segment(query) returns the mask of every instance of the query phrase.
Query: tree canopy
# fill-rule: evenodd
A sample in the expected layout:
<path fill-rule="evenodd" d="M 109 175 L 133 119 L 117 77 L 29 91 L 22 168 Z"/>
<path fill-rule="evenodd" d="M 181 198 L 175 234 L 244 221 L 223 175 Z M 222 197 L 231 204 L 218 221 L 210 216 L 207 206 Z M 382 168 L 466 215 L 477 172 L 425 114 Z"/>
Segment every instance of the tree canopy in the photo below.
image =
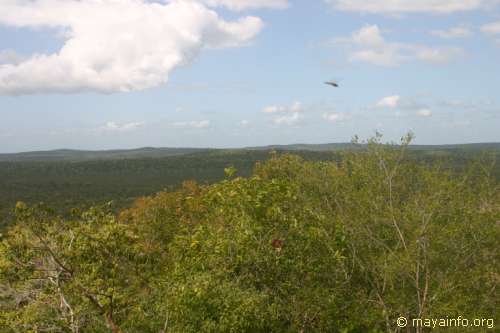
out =
<path fill-rule="evenodd" d="M 239 177 L 236 168 L 226 168 L 226 180 L 210 185 L 185 182 L 181 189 L 138 199 L 133 206 L 116 214 L 103 204 L 82 212 L 75 209 L 71 217 L 62 217 L 43 205 L 29 206 L 21 202 L 16 205 L 16 223 L 0 236 L 0 331 L 5 332 L 282 332 L 399 332 L 395 320 L 402 315 L 408 318 L 468 316 L 472 318 L 491 318 L 498 315 L 499 302 L 498 291 L 500 259 L 498 244 L 500 237 L 500 193 L 498 184 L 485 163 L 474 163 L 458 175 L 437 164 L 419 163 L 404 157 L 411 137 L 404 138 L 401 146 L 383 145 L 377 137 L 369 141 L 368 150 L 343 152 L 336 161 L 307 161 L 295 155 L 277 153 L 265 163 L 257 163 L 251 177 Z M 444 328 L 448 332 L 465 332 L 467 328 Z"/>

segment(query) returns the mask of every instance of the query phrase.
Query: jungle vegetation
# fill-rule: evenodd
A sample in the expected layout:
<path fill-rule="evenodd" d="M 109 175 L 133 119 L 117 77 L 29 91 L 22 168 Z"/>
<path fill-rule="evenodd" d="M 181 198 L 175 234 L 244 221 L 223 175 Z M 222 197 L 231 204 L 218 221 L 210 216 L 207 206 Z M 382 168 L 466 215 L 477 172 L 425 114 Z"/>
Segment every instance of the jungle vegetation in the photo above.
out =
<path fill-rule="evenodd" d="M 335 333 L 424 332 L 424 328 L 399 329 L 394 321 L 400 316 L 411 318 L 437 318 L 463 316 L 471 318 L 492 318 L 498 326 L 500 263 L 500 189 L 493 157 L 450 163 L 445 159 L 414 154 L 409 150 L 410 134 L 398 145 L 382 144 L 380 136 L 373 138 L 361 149 L 339 151 L 327 158 L 309 155 L 273 153 L 249 169 L 246 163 L 226 165 L 208 182 L 185 181 L 181 186 L 136 199 L 134 203 L 118 212 L 109 204 L 96 205 L 87 209 L 76 207 L 64 215 L 44 204 L 27 204 L 20 201 L 15 206 L 15 222 L 2 232 L 0 243 L 0 332 L 123 332 L 187 333 L 192 332 L 329 332 Z M 457 327 L 434 330 L 438 332 L 479 332 L 485 329 Z M 200 166 L 196 173 L 210 170 Z"/>
<path fill-rule="evenodd" d="M 251 176 L 255 163 L 268 160 L 271 156 L 270 152 L 275 151 L 280 154 L 289 153 L 300 156 L 308 161 L 328 161 L 339 160 L 341 151 L 351 151 L 366 150 L 366 145 L 347 143 L 337 144 L 268 146 L 233 150 L 229 149 L 147 148 L 128 150 L 96 151 L 83 151 L 63 150 L 9 154 L 0 154 L 0 229 L 14 220 L 13 212 L 16 201 L 22 201 L 30 205 L 42 202 L 54 209 L 59 214 L 66 216 L 72 208 L 84 210 L 93 206 L 112 201 L 112 207 L 115 212 L 130 206 L 137 197 L 152 195 L 160 191 L 178 189 L 185 180 L 194 180 L 201 184 L 211 184 L 224 179 L 224 167 L 233 166 L 238 170 L 238 175 L 244 177 Z M 480 158 L 485 154 L 498 158 L 500 154 L 500 143 L 480 144 L 425 146 L 411 145 L 407 147 L 406 158 L 430 164 L 439 163 L 457 172 L 462 172 L 469 163 Z M 497 164 L 492 171 L 495 177 L 500 180 L 500 165 Z"/>

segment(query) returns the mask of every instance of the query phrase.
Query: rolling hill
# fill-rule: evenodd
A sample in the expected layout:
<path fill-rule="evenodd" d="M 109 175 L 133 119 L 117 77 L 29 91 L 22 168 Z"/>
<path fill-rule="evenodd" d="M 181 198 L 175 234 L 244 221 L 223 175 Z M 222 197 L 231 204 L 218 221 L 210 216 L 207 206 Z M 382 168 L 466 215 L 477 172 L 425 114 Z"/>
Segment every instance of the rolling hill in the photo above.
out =
<path fill-rule="evenodd" d="M 63 149 L 44 151 L 38 151 L 4 154 L 0 154 L 0 162 L 45 161 L 78 161 L 101 160 L 126 159 L 157 158 L 186 155 L 199 153 L 220 152 L 229 151 L 233 152 L 242 151 L 269 151 L 273 150 L 294 152 L 299 151 L 325 152 L 332 151 L 360 149 L 364 145 L 358 145 L 351 143 L 302 144 L 281 145 L 274 145 L 225 149 L 201 148 L 162 148 L 146 147 L 134 149 L 112 150 L 102 150 L 98 151 L 84 150 Z M 485 151 L 500 152 L 500 143 L 472 143 L 470 144 L 430 145 L 411 145 L 409 149 L 417 151 L 440 152 L 453 151 L 474 152 Z"/>
<path fill-rule="evenodd" d="M 137 197 L 152 194 L 167 188 L 177 188 L 183 181 L 192 180 L 207 184 L 217 182 L 224 178 L 224 168 L 234 166 L 241 177 L 251 175 L 255 163 L 269 159 L 271 151 L 297 154 L 308 160 L 329 160 L 336 159 L 340 150 L 364 149 L 349 143 L 316 145 L 300 144 L 279 146 L 253 147 L 237 149 L 167 148 L 144 148 L 129 150 L 90 151 L 60 150 L 0 155 L 0 223 L 10 220 L 10 214 L 16 202 L 21 201 L 31 204 L 43 202 L 63 213 L 70 208 L 79 207 L 84 208 L 92 205 L 110 201 L 114 201 L 118 209 L 129 204 Z M 451 169 L 462 170 L 471 160 L 479 158 L 483 153 L 496 156 L 497 161 L 500 154 L 500 143 L 485 143 L 481 144 L 426 146 L 417 145 L 411 147 L 410 157 L 428 163 L 432 163 L 437 160 L 444 161 Z M 496 177 L 500 180 L 500 168 L 497 164 L 493 171 Z"/>

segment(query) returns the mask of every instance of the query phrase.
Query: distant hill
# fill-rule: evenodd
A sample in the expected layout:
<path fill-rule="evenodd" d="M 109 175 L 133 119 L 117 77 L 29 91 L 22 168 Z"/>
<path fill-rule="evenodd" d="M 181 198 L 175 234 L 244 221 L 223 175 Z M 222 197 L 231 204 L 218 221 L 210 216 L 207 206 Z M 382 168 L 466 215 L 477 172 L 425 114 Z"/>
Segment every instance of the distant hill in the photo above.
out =
<path fill-rule="evenodd" d="M 301 144 L 233 149 L 159 148 L 145 148 L 128 150 L 89 151 L 61 150 L 0 155 L 0 233 L 2 226 L 12 222 L 12 210 L 18 200 L 30 204 L 44 202 L 63 214 L 73 208 L 83 208 L 114 200 L 116 208 L 125 207 L 138 197 L 153 194 L 168 188 L 178 188 L 185 180 L 194 180 L 203 184 L 209 184 L 225 179 L 224 169 L 231 165 L 237 169 L 237 175 L 245 177 L 251 174 L 256 163 L 268 160 L 273 155 L 269 152 L 273 150 L 283 153 L 290 152 L 310 161 L 338 160 L 340 150 L 366 149 L 366 146 L 347 143 L 313 145 Z M 450 168 L 459 172 L 465 168 L 471 160 L 478 158 L 484 151 L 491 152 L 496 160 L 500 161 L 500 143 L 483 144 L 424 146 L 419 145 L 411 146 L 411 153 L 407 156 L 425 164 L 441 161 Z M 500 181 L 500 162 L 494 168 L 493 175 Z"/>
<path fill-rule="evenodd" d="M 316 151 L 320 152 L 329 151 L 335 151 L 349 149 L 359 149 L 359 145 L 354 144 L 350 143 L 329 143 L 325 144 L 301 144 L 279 145 L 273 145 L 257 147 L 248 147 L 244 149 L 251 150 L 268 150 L 291 151 Z"/>
<path fill-rule="evenodd" d="M 440 150 L 450 150 L 473 151 L 496 151 L 496 152 L 500 151 L 500 143 L 471 143 L 469 144 L 460 144 L 438 145 L 410 145 L 411 149 L 416 150 L 429 150 L 433 151 Z"/>
<path fill-rule="evenodd" d="M 202 152 L 208 152 L 213 149 L 197 148 L 158 148 L 146 147 L 144 148 L 126 150 L 113 150 L 91 151 L 77 150 L 63 149 L 47 151 L 38 151 L 18 153 L 8 154 L 0 154 L 0 161 L 69 161 L 103 160 L 116 159 L 154 158 L 170 157 Z"/>
<path fill-rule="evenodd" d="M 249 147 L 244 149 L 255 150 L 269 150 L 292 151 L 316 151 L 320 152 L 359 149 L 365 145 L 349 143 L 328 143 L 326 144 L 301 144 L 279 145 L 273 145 L 258 147 Z M 410 150 L 439 151 L 457 150 L 462 151 L 500 151 L 500 143 L 472 143 L 468 144 L 460 144 L 438 145 L 410 145 Z"/>
<path fill-rule="evenodd" d="M 79 161 L 102 160 L 134 159 L 153 158 L 160 158 L 187 155 L 200 153 L 221 152 L 250 151 L 268 151 L 272 150 L 298 152 L 296 151 L 327 152 L 332 151 L 361 149 L 359 148 L 364 146 L 350 143 L 329 143 L 325 144 L 304 144 L 274 145 L 255 147 L 248 147 L 236 149 L 183 148 L 157 148 L 149 147 L 126 150 L 113 150 L 91 151 L 63 149 L 47 151 L 39 151 L 8 154 L 0 154 L 0 162 L 45 161 Z M 471 144 L 433 145 L 411 145 L 410 150 L 429 152 L 435 153 L 456 151 L 471 152 L 489 151 L 500 152 L 500 143 L 473 143 Z"/>

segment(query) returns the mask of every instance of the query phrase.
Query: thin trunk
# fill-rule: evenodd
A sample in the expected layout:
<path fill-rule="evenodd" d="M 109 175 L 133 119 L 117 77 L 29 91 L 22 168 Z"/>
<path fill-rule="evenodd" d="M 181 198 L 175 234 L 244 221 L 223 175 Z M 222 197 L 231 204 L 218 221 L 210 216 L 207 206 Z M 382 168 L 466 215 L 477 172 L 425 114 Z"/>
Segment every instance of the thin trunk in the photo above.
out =
<path fill-rule="evenodd" d="M 105 314 L 106 321 L 109 328 L 111 329 L 112 333 L 123 333 L 123 332 L 116 324 L 113 320 L 112 316 L 110 313 L 106 313 L 108 314 Z"/>

